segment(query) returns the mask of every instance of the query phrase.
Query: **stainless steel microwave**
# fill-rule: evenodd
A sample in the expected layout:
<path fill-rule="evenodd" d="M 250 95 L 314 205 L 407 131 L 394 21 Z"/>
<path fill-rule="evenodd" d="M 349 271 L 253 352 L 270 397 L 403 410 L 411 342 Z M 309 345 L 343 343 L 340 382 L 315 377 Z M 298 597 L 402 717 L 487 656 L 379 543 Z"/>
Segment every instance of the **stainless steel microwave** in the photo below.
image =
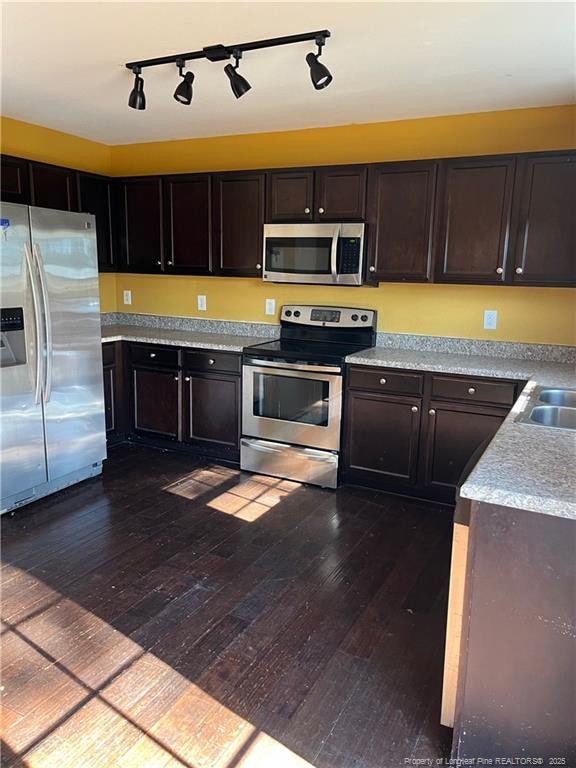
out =
<path fill-rule="evenodd" d="M 262 275 L 264 281 L 288 283 L 328 284 L 341 285 L 362 285 L 363 279 L 364 240 L 365 225 L 361 223 L 302 223 L 300 224 L 269 224 L 264 226 Z"/>

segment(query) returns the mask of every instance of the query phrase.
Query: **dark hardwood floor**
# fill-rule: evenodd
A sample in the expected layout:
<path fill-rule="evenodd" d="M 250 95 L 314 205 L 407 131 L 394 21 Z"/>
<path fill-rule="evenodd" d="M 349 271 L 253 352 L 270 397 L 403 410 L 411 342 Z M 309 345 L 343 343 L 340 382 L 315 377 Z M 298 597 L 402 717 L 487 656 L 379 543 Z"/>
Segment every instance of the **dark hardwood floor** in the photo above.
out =
<path fill-rule="evenodd" d="M 407 758 L 448 757 L 450 732 L 438 725 L 451 533 L 451 510 L 354 488 L 325 491 L 267 477 L 253 476 L 187 456 L 124 445 L 112 451 L 103 475 L 3 518 L 2 667 L 3 765 L 43 767 L 200 768 L 399 768 Z"/>

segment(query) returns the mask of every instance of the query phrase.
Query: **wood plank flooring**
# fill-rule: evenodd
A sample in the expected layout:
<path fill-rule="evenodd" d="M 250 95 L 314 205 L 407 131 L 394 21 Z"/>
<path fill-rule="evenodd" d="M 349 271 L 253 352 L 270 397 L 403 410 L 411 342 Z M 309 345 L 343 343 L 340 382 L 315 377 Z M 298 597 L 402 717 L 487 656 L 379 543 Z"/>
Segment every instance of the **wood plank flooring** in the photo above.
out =
<path fill-rule="evenodd" d="M 2 519 L 2 766 L 125 768 L 398 768 L 407 758 L 448 757 L 451 732 L 439 725 L 451 528 L 450 510 L 355 488 L 326 491 L 266 477 L 254 476 L 191 457 L 139 447 L 114 448 L 103 475 Z"/>

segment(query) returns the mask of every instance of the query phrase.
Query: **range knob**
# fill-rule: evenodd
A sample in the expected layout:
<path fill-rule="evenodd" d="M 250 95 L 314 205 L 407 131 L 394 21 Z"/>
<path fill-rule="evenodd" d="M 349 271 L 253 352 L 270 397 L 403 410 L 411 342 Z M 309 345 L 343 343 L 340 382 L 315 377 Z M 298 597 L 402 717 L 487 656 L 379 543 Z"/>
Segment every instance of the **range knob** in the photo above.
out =
<path fill-rule="evenodd" d="M 301 313 L 299 310 L 295 310 L 294 312 L 294 316 L 296 317 L 300 317 Z"/>
<path fill-rule="evenodd" d="M 364 313 L 361 317 L 361 321 L 364 322 L 366 322 L 368 320 L 368 316 L 365 314 Z"/>
<path fill-rule="evenodd" d="M 357 321 L 358 319 L 358 315 L 356 314 L 352 314 L 351 316 L 351 320 L 353 321 Z"/>
<path fill-rule="evenodd" d="M 290 317 L 292 315 L 292 311 L 290 310 L 286 310 L 285 312 L 285 316 L 288 317 Z"/>

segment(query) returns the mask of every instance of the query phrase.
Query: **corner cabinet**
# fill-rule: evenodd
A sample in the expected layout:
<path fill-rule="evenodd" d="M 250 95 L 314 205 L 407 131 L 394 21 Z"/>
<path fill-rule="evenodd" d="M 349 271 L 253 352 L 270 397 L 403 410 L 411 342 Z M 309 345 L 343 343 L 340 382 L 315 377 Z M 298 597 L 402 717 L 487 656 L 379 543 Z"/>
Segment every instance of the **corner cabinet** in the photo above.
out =
<path fill-rule="evenodd" d="M 227 276 L 260 276 L 262 256 L 265 197 L 265 173 L 229 173 L 213 176 L 213 213 L 212 222 L 214 265 L 214 273 Z"/>
<path fill-rule="evenodd" d="M 112 211 L 112 182 L 106 177 L 90 174 L 78 173 L 78 199 L 80 212 L 92 214 L 96 217 L 96 226 L 98 257 L 98 264 L 100 272 L 109 271 L 115 271 L 118 266 L 116 258 L 115 245 L 113 234 Z"/>

